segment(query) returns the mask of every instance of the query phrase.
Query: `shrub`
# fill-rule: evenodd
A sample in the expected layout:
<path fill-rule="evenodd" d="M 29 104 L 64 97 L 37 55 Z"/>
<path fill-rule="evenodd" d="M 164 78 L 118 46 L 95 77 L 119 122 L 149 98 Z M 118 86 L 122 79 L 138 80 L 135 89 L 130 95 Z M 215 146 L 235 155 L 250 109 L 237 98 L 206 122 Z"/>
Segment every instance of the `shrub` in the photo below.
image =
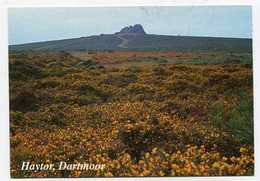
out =
<path fill-rule="evenodd" d="M 89 67 L 90 66 L 91 66 L 93 62 L 89 59 L 87 60 L 82 61 L 80 65 Z"/>
<path fill-rule="evenodd" d="M 10 109 L 13 110 L 18 111 L 22 111 L 24 112 L 29 110 L 33 110 L 37 109 L 37 103 L 38 97 L 31 91 L 24 89 L 23 89 L 14 94 L 10 96 Z"/>
<path fill-rule="evenodd" d="M 69 101 L 72 101 L 74 105 L 75 104 L 79 104 L 77 105 L 82 106 L 96 103 L 98 104 L 102 102 L 102 100 L 100 99 L 101 98 L 92 93 L 87 93 L 84 95 L 73 96 L 69 97 Z"/>
<path fill-rule="evenodd" d="M 162 66 L 158 66 L 154 68 L 153 71 L 154 72 L 153 75 L 155 76 L 159 76 L 168 75 L 168 74 L 165 69 L 166 68 L 160 67 Z"/>
<path fill-rule="evenodd" d="M 192 69 L 186 66 L 176 65 L 174 65 L 169 67 L 170 70 L 179 71 L 188 71 Z"/>
<path fill-rule="evenodd" d="M 158 141 L 163 140 L 163 131 L 162 133 L 161 128 L 158 124 L 158 120 L 156 123 L 154 120 L 154 125 L 153 127 L 152 125 L 150 129 L 145 129 L 141 124 L 137 125 L 134 125 L 130 123 L 129 124 L 125 124 L 119 131 L 119 137 L 122 141 L 127 147 L 127 151 L 131 156 L 137 163 L 141 158 L 141 154 L 142 152 L 146 152 L 150 150 L 155 146 Z"/>
<path fill-rule="evenodd" d="M 133 74 L 123 74 L 119 75 L 107 75 L 106 79 L 104 81 L 105 84 L 109 85 L 113 85 L 119 87 L 123 87 L 128 85 L 128 84 L 136 82 L 138 79 L 139 78 L 135 75 Z"/>
<path fill-rule="evenodd" d="M 150 87 L 152 86 L 144 85 L 136 84 L 132 84 L 128 87 L 128 91 L 132 94 L 136 94 L 135 95 L 139 94 L 154 93 L 154 90 Z"/>
<path fill-rule="evenodd" d="M 38 83 L 40 84 L 36 86 L 39 86 L 39 88 L 54 88 L 60 85 L 61 85 L 60 80 L 58 79 L 53 78 L 49 78 L 49 79 L 44 80 Z"/>
<path fill-rule="evenodd" d="M 44 76 L 42 71 L 31 63 L 25 60 L 14 60 L 14 62 L 13 63 L 9 63 L 9 69 L 10 75 L 9 73 L 10 79 L 17 80 L 26 80 L 30 78 L 37 78 L 35 79 L 42 78 Z"/>
<path fill-rule="evenodd" d="M 70 99 L 75 103 L 77 103 L 80 105 L 87 105 L 87 104 L 100 102 L 100 99 L 102 102 L 106 102 L 109 96 L 106 92 L 102 91 L 102 90 L 95 87 L 89 83 L 87 82 L 75 82 L 73 85 L 74 89 L 78 90 L 80 93 L 80 95 L 74 96 Z"/>
<path fill-rule="evenodd" d="M 192 83 L 190 83 L 184 80 L 178 79 L 180 80 L 176 80 L 168 82 L 165 87 L 169 92 L 172 92 L 176 94 L 179 94 L 185 91 L 198 92 L 202 90 L 196 85 Z"/>
<path fill-rule="evenodd" d="M 162 58 L 158 59 L 155 61 L 159 64 L 164 64 L 169 62 L 165 59 L 163 58 Z"/>
<path fill-rule="evenodd" d="M 253 64 L 251 63 L 244 63 L 246 64 L 242 64 L 241 67 L 246 68 L 252 68 L 253 66 Z"/>
<path fill-rule="evenodd" d="M 107 70 L 110 72 L 117 72 L 121 71 L 117 68 L 111 68 Z"/>
<path fill-rule="evenodd" d="M 26 175 L 28 171 L 26 170 L 21 170 L 21 168 L 22 162 L 29 161 L 33 159 L 35 154 L 32 152 L 23 148 L 24 147 L 20 146 L 18 147 L 13 150 L 12 149 L 11 156 L 11 160 L 13 164 L 18 166 L 19 164 L 19 168 L 15 169 L 17 170 L 15 174 L 16 177 L 21 178 L 25 176 L 23 175 Z"/>
<path fill-rule="evenodd" d="M 16 111 L 10 110 L 10 133 L 14 136 L 16 133 L 18 127 L 25 127 L 26 123 L 22 118 L 22 113 L 18 111 Z"/>
<path fill-rule="evenodd" d="M 253 119 L 253 97 L 249 95 L 243 94 L 241 94 L 237 103 L 233 105 L 233 106 L 231 110 L 227 110 L 223 103 L 218 103 L 213 109 L 210 115 L 209 116 L 209 120 L 211 120 L 212 124 L 217 127 L 224 131 L 233 135 L 234 135 L 234 138 L 242 142 L 243 143 L 253 144 L 254 140 L 253 141 L 254 136 Z"/>
<path fill-rule="evenodd" d="M 210 75 L 207 81 L 205 81 L 205 87 L 206 85 L 210 86 L 214 86 L 215 84 L 219 84 L 219 85 L 223 83 L 223 81 L 230 79 L 231 75 L 230 77 L 230 74 L 226 74 L 228 73 L 224 74 L 214 74 Z"/>
<path fill-rule="evenodd" d="M 128 68 L 125 70 L 133 73 L 140 73 L 141 71 L 142 70 L 138 67 L 132 66 Z"/>

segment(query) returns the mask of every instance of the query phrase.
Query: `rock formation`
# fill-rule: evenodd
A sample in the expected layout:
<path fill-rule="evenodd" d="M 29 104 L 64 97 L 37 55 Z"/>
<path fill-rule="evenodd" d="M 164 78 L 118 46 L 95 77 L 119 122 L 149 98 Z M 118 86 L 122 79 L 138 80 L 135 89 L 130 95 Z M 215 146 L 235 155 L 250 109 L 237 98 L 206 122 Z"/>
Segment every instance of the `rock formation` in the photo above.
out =
<path fill-rule="evenodd" d="M 142 35 L 146 35 L 146 34 L 142 26 L 143 25 L 137 24 L 136 25 L 127 27 L 124 27 L 120 32 L 114 33 L 117 34 L 131 34 Z"/>

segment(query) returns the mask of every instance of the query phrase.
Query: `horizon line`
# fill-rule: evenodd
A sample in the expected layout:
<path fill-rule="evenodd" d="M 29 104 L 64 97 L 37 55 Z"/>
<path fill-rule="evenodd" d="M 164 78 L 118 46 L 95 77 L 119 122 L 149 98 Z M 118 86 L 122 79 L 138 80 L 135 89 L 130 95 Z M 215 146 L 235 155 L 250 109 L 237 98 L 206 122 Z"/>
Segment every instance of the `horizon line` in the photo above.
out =
<path fill-rule="evenodd" d="M 232 39 L 253 39 L 253 37 L 236 37 L 220 36 L 209 36 L 197 35 L 199 36 L 193 35 L 178 35 L 162 34 L 144 34 L 147 35 L 161 36 L 165 36 L 182 37 L 189 37 L 206 38 L 215 38 Z M 113 34 L 108 34 L 102 33 L 98 35 L 92 35 L 77 37 L 71 38 L 55 39 L 39 41 L 33 42 L 29 42 L 14 44 L 8 44 L 8 46 L 16 46 L 28 44 L 33 44 L 46 42 L 59 41 L 66 40 L 77 39 L 89 37 L 95 36 L 110 35 L 116 35 L 115 33 Z M 127 34 L 130 35 L 132 34 Z M 138 35 L 141 36 L 143 35 Z M 125 35 L 127 35 L 126 33 Z"/>

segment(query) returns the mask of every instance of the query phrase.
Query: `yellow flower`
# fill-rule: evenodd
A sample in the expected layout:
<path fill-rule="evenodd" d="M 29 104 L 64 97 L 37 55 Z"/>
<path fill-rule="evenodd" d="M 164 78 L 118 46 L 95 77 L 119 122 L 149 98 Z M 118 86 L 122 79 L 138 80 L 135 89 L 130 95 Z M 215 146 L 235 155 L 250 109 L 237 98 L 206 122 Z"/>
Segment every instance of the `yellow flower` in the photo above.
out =
<path fill-rule="evenodd" d="M 113 177 L 113 174 L 110 172 L 108 172 L 104 174 L 106 175 L 104 176 L 109 177 Z"/>
<path fill-rule="evenodd" d="M 159 171 L 159 175 L 162 176 L 164 176 L 165 175 L 163 171 Z"/>
<path fill-rule="evenodd" d="M 156 147 L 152 149 L 152 152 L 153 154 L 156 153 L 157 149 L 157 147 Z"/>
<path fill-rule="evenodd" d="M 82 171 L 75 171 L 75 176 L 78 177 L 80 176 L 81 172 Z"/>

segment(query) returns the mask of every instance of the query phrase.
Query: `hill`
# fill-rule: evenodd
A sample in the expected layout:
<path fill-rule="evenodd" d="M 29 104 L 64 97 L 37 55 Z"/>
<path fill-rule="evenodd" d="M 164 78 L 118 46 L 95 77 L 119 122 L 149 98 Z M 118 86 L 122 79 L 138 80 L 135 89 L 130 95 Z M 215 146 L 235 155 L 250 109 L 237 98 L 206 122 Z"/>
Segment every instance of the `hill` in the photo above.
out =
<path fill-rule="evenodd" d="M 252 39 L 230 38 L 197 37 L 187 36 L 174 36 L 158 35 L 146 34 L 142 26 L 137 24 L 133 26 L 123 28 L 120 32 L 116 32 L 115 34 L 104 34 L 92 36 L 70 39 L 58 40 L 41 42 L 24 44 L 14 45 L 9 46 L 9 50 L 12 52 L 29 51 L 54 51 L 77 50 L 90 50 L 101 51 L 108 50 L 151 51 L 163 51 L 188 52 L 231 52 L 252 52 Z"/>

